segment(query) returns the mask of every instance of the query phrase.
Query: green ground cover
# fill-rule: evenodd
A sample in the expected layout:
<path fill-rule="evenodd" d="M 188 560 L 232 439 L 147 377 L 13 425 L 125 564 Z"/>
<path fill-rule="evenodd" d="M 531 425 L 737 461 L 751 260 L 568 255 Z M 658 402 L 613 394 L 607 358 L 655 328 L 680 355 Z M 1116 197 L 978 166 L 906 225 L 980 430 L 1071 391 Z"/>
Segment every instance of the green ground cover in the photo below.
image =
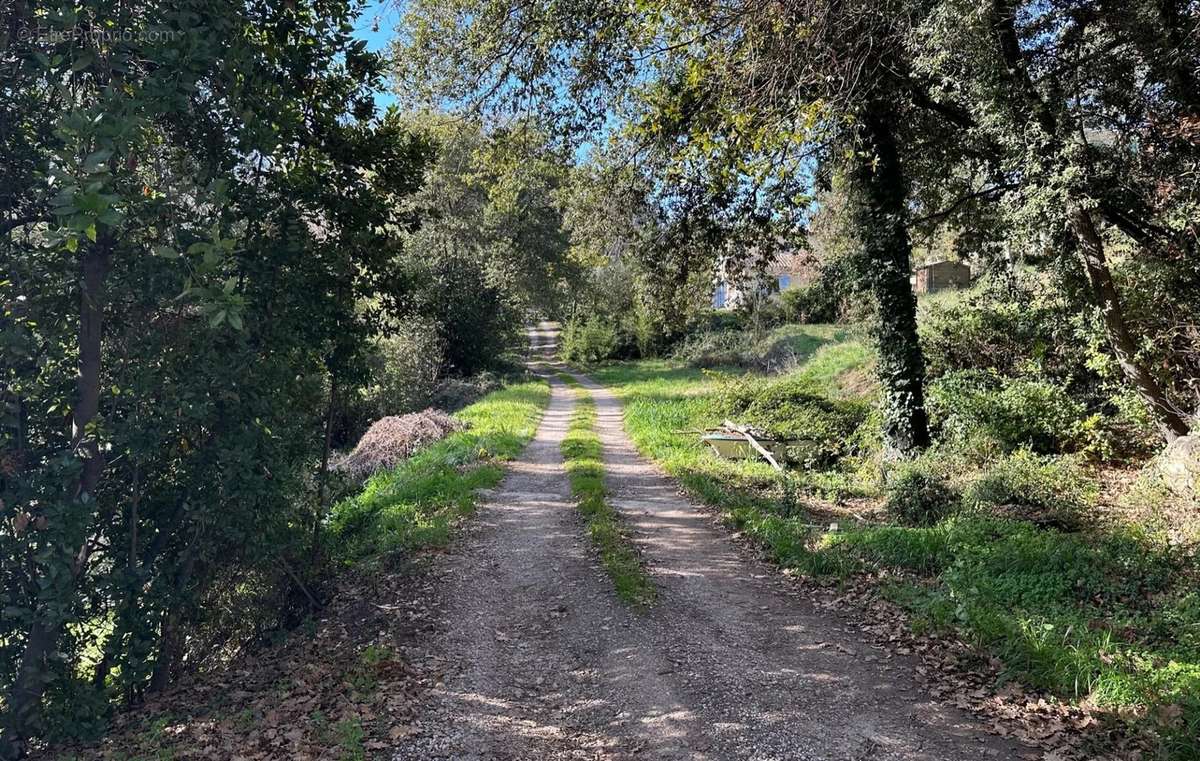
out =
<path fill-rule="evenodd" d="M 595 431 L 596 407 L 591 395 L 569 376 L 563 375 L 563 379 L 575 389 L 576 407 L 561 447 L 573 495 L 586 522 L 588 534 L 598 553 L 602 564 L 612 581 L 618 596 L 627 603 L 640 608 L 651 604 L 655 597 L 655 589 L 644 569 L 640 556 L 625 533 L 616 510 L 608 503 L 604 480 L 601 442 Z"/>
<path fill-rule="evenodd" d="M 491 393 L 455 414 L 470 427 L 435 443 L 394 468 L 371 477 L 356 494 L 335 504 L 330 515 L 330 528 L 337 554 L 348 562 L 360 561 L 399 551 L 443 544 L 449 539 L 453 523 L 474 509 L 477 490 L 495 486 L 503 476 L 503 463 L 517 456 L 534 434 L 549 399 L 549 387 L 543 380 L 513 384 Z"/>
<path fill-rule="evenodd" d="M 808 576 L 835 580 L 856 574 L 885 571 L 894 579 L 882 591 L 908 610 L 914 628 L 955 632 L 1004 662 L 1005 675 L 1070 700 L 1087 700 L 1112 709 L 1162 735 L 1161 755 L 1177 759 L 1200 759 L 1200 595 L 1196 559 L 1146 528 L 1128 525 L 1071 531 L 1010 518 L 963 499 L 951 506 L 947 516 L 921 527 L 890 520 L 843 526 L 836 534 L 817 529 L 803 507 L 806 495 L 838 496 L 875 493 L 882 504 L 882 490 L 866 459 L 852 466 L 779 478 L 766 463 L 724 461 L 712 455 L 691 431 L 719 422 L 720 377 L 675 361 L 650 360 L 607 364 L 593 369 L 592 377 L 610 387 L 622 400 L 626 427 L 636 446 L 701 500 L 719 510 L 727 524 L 758 541 L 779 564 Z M 852 396 L 862 388 L 861 373 L 871 354 L 857 339 L 839 340 L 844 334 L 797 325 L 803 336 L 826 336 L 826 342 L 814 342 L 790 375 L 806 378 L 833 397 Z M 970 484 L 996 478 L 1003 469 L 984 467 L 966 478 L 968 495 L 982 491 Z"/>

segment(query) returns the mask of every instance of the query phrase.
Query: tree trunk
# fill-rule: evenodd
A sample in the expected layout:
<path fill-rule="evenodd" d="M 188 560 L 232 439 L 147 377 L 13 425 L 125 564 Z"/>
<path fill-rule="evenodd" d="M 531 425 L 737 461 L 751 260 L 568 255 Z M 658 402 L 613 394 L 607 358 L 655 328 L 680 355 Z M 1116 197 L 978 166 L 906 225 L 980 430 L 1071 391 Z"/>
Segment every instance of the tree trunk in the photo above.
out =
<path fill-rule="evenodd" d="M 1141 397 L 1153 410 L 1161 434 L 1167 442 L 1189 433 L 1189 427 L 1180 411 L 1168 400 L 1164 391 L 1152 374 L 1136 359 L 1136 344 L 1125 321 L 1120 299 L 1107 264 L 1102 240 L 1089 211 L 1076 205 L 1068 213 L 1069 224 L 1078 242 L 1081 261 L 1096 304 L 1101 311 L 1107 339 L 1127 380 L 1135 387 Z"/>
<path fill-rule="evenodd" d="M 321 526 L 327 512 L 329 464 L 331 455 L 334 417 L 337 403 L 338 382 L 336 373 L 330 373 L 330 387 L 324 424 L 324 439 L 318 479 L 317 503 L 314 514 L 311 532 L 311 567 L 315 567 L 322 562 Z"/>
<path fill-rule="evenodd" d="M 107 274 L 113 241 L 107 236 L 86 250 L 81 263 L 81 294 L 78 336 L 79 364 L 75 404 L 72 411 L 73 451 L 84 463 L 72 496 L 82 509 L 90 510 L 104 464 L 96 437 L 88 435 L 88 428 L 98 413 L 100 396 L 104 282 Z M 39 609 L 29 631 L 8 700 L 4 737 L 0 742 L 0 759 L 15 759 L 24 755 L 27 741 L 33 734 L 48 676 L 48 656 L 55 646 L 65 622 L 58 616 Z M 85 568 L 90 551 L 90 538 L 85 538 L 71 565 L 71 587 Z"/>
<path fill-rule="evenodd" d="M 1092 293 L 1093 303 L 1102 313 L 1107 338 L 1126 378 L 1154 411 L 1160 432 L 1168 442 L 1188 433 L 1188 426 L 1181 412 L 1171 404 L 1155 378 L 1136 358 L 1136 343 L 1126 323 L 1118 294 L 1105 258 L 1103 243 L 1091 214 L 1082 200 L 1086 195 L 1086 188 L 1082 186 L 1069 194 L 1068 224 L 1077 242 L 1082 265 Z M 1076 170 L 1083 176 L 1087 176 L 1086 145 L 1070 146 L 1073 134 L 1067 124 L 1070 115 L 1056 114 L 1033 81 L 1026 66 L 1016 26 L 1016 2 L 1012 0 L 994 0 L 992 25 L 999 44 L 999 52 L 1010 80 L 1021 94 L 1016 107 L 1032 114 L 1048 139 L 1043 154 L 1050 161 L 1055 154 L 1063 155 L 1060 173 Z"/>
<path fill-rule="evenodd" d="M 930 440 L 927 415 L 924 405 L 924 359 L 917 334 L 916 301 L 910 282 L 911 245 L 905 222 L 907 189 L 892 126 L 887 120 L 887 104 L 873 103 L 862 116 L 861 149 L 851 160 L 848 173 L 851 223 L 862 247 L 877 305 L 879 376 L 884 392 L 884 442 L 886 455 L 892 459 L 911 456 L 929 445 Z"/>
<path fill-rule="evenodd" d="M 192 579 L 197 561 L 198 545 L 203 534 L 198 528 L 191 544 L 184 550 L 185 554 L 175 585 L 175 597 L 164 612 L 160 626 L 158 653 L 149 683 L 149 691 L 154 692 L 161 692 L 171 684 L 183 653 L 183 643 L 181 639 L 181 624 L 184 612 L 183 601 L 187 589 Z"/>

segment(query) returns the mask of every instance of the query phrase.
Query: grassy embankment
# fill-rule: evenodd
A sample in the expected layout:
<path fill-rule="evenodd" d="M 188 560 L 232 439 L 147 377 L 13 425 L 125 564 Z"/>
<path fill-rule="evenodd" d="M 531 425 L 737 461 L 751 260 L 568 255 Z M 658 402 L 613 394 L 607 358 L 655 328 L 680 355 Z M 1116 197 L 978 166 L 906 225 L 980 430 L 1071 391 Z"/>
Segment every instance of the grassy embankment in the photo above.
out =
<path fill-rule="evenodd" d="M 1196 561 L 1169 547 L 1162 538 L 1136 526 L 1069 532 L 964 510 L 927 527 L 902 526 L 886 521 L 847 526 L 835 534 L 812 530 L 812 519 L 789 510 L 778 479 L 765 464 L 722 461 L 708 453 L 693 434 L 678 433 L 720 422 L 711 410 L 717 383 L 709 376 L 676 362 L 658 360 L 612 364 L 595 369 L 593 378 L 611 387 L 624 403 L 626 428 L 641 451 L 658 462 L 693 495 L 720 510 L 728 524 L 760 542 L 780 565 L 810 576 L 832 578 L 885 569 L 895 580 L 884 585 L 883 593 L 909 611 L 914 628 L 955 632 L 1002 660 L 1009 676 L 1065 698 L 1093 701 L 1162 731 L 1164 756 L 1181 759 L 1200 758 L 1200 590 L 1195 589 Z M 804 349 L 794 373 L 806 376 L 835 396 L 856 393 L 870 353 L 861 341 L 845 338 L 825 326 L 789 326 L 790 339 Z M 799 475 L 797 480 L 810 495 L 829 491 L 868 494 L 871 488 L 863 466 Z"/>
<path fill-rule="evenodd" d="M 516 456 L 535 433 L 543 410 L 549 402 L 549 388 L 544 381 L 517 383 L 491 393 L 455 414 L 471 426 L 426 448 L 392 470 L 372 476 L 357 494 L 341 501 L 332 508 L 330 526 L 339 555 L 348 561 L 361 561 L 395 551 L 445 544 L 455 522 L 475 509 L 476 491 L 496 485 L 503 477 L 503 462 Z"/>
<path fill-rule="evenodd" d="M 588 534 L 598 553 L 602 564 L 613 583 L 617 595 L 625 602 L 636 607 L 645 607 L 655 600 L 655 588 L 645 572 L 639 555 L 624 532 L 618 514 L 608 502 L 605 488 L 601 441 L 595 431 L 596 407 L 591 395 L 570 376 L 561 373 L 562 380 L 574 389 L 577 404 L 561 447 L 573 495 L 586 522 Z"/>

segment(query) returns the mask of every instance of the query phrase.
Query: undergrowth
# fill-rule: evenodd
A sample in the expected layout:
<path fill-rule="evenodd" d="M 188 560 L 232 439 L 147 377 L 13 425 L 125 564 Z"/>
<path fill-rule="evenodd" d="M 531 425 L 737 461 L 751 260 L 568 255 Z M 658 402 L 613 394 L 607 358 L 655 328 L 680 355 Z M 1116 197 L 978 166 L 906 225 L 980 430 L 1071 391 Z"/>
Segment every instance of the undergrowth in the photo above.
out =
<path fill-rule="evenodd" d="M 444 544 L 449 538 L 454 522 L 474 509 L 477 490 L 495 486 L 503 476 L 503 462 L 514 458 L 532 437 L 549 398 L 547 383 L 540 381 L 515 384 L 493 392 L 455 414 L 470 427 L 437 442 L 392 469 L 372 476 L 359 493 L 335 504 L 330 513 L 329 527 L 335 554 L 345 562 L 361 561 L 400 551 Z"/>
<path fill-rule="evenodd" d="M 1200 598 L 1197 561 L 1150 532 L 1131 527 L 1071 531 L 1072 522 L 1020 520 L 990 504 L 1028 501 L 1042 493 L 1005 475 L 1019 463 L 1003 460 L 970 477 L 966 497 L 927 483 L 897 485 L 888 495 L 898 499 L 915 490 L 927 504 L 911 525 L 844 526 L 838 533 L 813 532 L 812 522 L 787 505 L 766 464 L 719 460 L 704 448 L 693 431 L 711 424 L 717 382 L 676 363 L 650 361 L 597 367 L 592 376 L 611 387 L 623 402 L 626 430 L 643 454 L 655 460 L 691 494 L 720 511 L 725 523 L 757 542 L 777 563 L 802 575 L 833 580 L 884 570 L 907 581 L 887 585 L 884 593 L 909 611 L 914 628 L 955 633 L 1002 661 L 1006 675 L 1066 699 L 1089 701 L 1159 734 L 1163 758 L 1200 759 Z M 797 472 L 796 477 L 810 493 L 820 478 L 832 479 L 844 494 L 856 487 L 853 474 L 842 471 Z M 802 365 L 796 372 L 832 395 L 849 367 L 813 371 Z M 1052 496 L 1086 490 L 1055 475 Z M 1088 499 L 1080 498 L 1074 511 L 1090 509 Z M 1049 468 L 1038 461 L 1020 473 Z M 892 505 L 892 516 L 906 514 L 900 505 Z"/>
<path fill-rule="evenodd" d="M 624 532 L 619 515 L 608 502 L 604 481 L 601 441 L 595 431 L 596 411 L 594 399 L 571 376 L 562 375 L 563 380 L 574 389 L 577 404 L 561 447 L 572 491 L 580 511 L 586 521 L 588 534 L 599 554 L 602 564 L 613 583 L 616 593 L 625 602 L 640 609 L 654 602 L 656 594 L 654 586 L 643 568 L 641 558 Z"/>

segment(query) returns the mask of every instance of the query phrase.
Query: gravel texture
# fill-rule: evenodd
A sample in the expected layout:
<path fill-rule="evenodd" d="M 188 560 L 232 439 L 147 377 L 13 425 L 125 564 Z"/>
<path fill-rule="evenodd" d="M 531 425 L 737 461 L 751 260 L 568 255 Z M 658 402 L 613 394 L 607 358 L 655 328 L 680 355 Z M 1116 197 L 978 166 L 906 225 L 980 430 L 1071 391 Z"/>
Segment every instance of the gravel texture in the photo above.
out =
<path fill-rule="evenodd" d="M 441 627 L 428 644 L 428 657 L 445 667 L 395 754 L 394 759 L 869 759 L 873 760 L 1016 758 L 1022 748 L 987 733 L 975 718 L 925 697 L 910 674 L 913 663 L 875 651 L 844 623 L 819 613 L 787 578 L 740 552 L 708 514 L 681 496 L 675 485 L 636 453 L 624 432 L 618 400 L 585 377 L 578 376 L 595 397 L 612 502 L 625 519 L 659 590 L 658 602 L 641 614 L 621 605 L 593 555 L 570 497 L 559 448 L 574 404 L 571 390 L 552 377 L 552 398 L 536 436 L 502 482 L 484 501 L 462 540 L 440 562 Z M 532 335 L 534 347 L 552 343 L 553 333 L 545 329 Z"/>

